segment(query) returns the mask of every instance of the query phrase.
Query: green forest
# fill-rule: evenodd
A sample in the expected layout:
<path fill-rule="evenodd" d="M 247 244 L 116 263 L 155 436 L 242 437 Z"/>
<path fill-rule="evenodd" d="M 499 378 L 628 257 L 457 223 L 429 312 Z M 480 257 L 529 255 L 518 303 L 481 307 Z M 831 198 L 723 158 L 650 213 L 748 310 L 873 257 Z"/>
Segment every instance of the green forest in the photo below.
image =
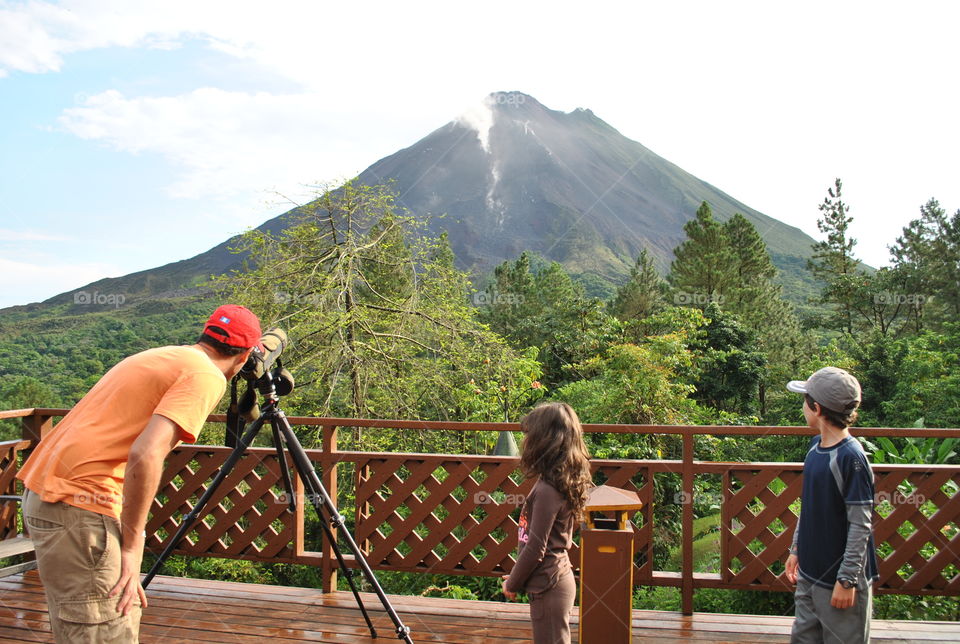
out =
<path fill-rule="evenodd" d="M 229 301 L 250 306 L 267 326 L 280 325 L 292 339 L 282 358 L 297 378 L 297 389 L 283 401 L 289 415 L 433 420 L 516 421 L 540 400 L 566 400 L 588 423 L 803 425 L 800 396 L 786 392 L 783 384 L 828 365 L 844 367 L 863 385 L 860 427 L 960 427 L 960 209 L 951 215 L 933 198 L 919 207 L 918 215 L 890 245 L 891 265 L 874 270 L 859 261 L 839 178 L 818 206 L 820 234 L 806 267 L 819 290 L 799 293 L 782 279 L 757 229 L 740 214 L 721 222 L 704 202 L 684 228 L 686 235 L 664 277 L 646 250 L 638 256 L 627 281 L 608 299 L 596 298 L 560 265 L 527 251 L 479 279 L 460 270 L 446 237 L 427 235 L 423 222 L 399 206 L 389 186 L 347 184 L 298 209 L 283 232 L 247 231 L 234 250 L 246 258 L 245 270 L 213 277 L 205 295 L 176 298 L 77 316 L 60 309 L 5 314 L 0 320 L 0 409 L 70 406 L 111 366 L 128 354 L 162 344 L 192 343 L 214 303 Z M 450 432 L 344 432 L 340 449 L 490 454 L 498 435 L 490 431 L 464 441 Z M 718 460 L 802 461 L 808 439 L 799 437 L 729 438 L 698 443 L 698 458 Z M 268 583 L 312 584 L 315 571 L 223 560 L 174 560 L 166 571 Z M 862 441 L 874 463 L 958 463 L 954 440 L 884 439 Z M 456 597 L 499 598 L 497 580 L 388 573 L 381 577 L 388 592 L 431 592 Z M 790 613 L 790 594 L 702 590 L 697 593 L 696 611 Z M 590 453 L 602 458 L 678 458 L 679 442 L 665 438 L 589 434 Z M 960 605 L 955 599 L 877 596 L 876 617 L 960 619 Z M 697 505 L 698 570 L 716 566 L 718 510 Z M 680 599 L 673 588 L 637 588 L 635 606 L 676 610 Z M 667 533 L 659 536 L 657 569 L 678 570 L 678 554 Z M 679 521 L 679 506 L 665 501 L 656 518 L 665 525 Z M 209 426 L 200 442 L 222 443 L 223 428 Z M 319 439 L 309 428 L 297 428 L 304 446 L 315 446 Z M 4 439 L 20 435 L 13 421 L 1 421 Z"/>

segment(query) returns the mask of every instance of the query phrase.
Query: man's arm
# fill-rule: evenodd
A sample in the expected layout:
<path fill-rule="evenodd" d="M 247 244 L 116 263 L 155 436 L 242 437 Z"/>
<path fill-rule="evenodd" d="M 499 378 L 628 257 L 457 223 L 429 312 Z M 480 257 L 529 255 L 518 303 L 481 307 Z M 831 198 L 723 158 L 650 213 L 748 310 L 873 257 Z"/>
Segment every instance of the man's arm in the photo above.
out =
<path fill-rule="evenodd" d="M 179 428 L 174 422 L 161 415 L 154 414 L 129 451 L 123 490 L 121 520 L 121 576 L 109 596 L 120 595 L 118 610 L 125 615 L 133 608 L 135 599 L 139 596 L 142 606 L 147 607 L 146 596 L 140 584 L 140 566 L 143 554 L 145 525 L 149 508 L 156 493 L 166 456 L 179 443 Z"/>

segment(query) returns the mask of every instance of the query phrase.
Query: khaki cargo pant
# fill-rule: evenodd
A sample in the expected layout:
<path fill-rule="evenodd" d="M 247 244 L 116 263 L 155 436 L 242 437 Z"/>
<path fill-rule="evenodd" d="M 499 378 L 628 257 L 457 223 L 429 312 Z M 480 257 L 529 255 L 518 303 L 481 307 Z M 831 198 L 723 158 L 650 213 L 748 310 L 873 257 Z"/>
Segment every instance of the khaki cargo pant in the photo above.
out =
<path fill-rule="evenodd" d="M 139 604 L 125 617 L 115 609 L 119 598 L 106 596 L 120 578 L 120 526 L 116 519 L 61 503 L 44 503 L 36 493 L 26 489 L 23 504 L 24 519 L 29 535 L 34 540 L 40 576 L 46 592 L 51 628 L 56 642 L 60 644 L 104 644 L 137 643 L 141 611 Z"/>

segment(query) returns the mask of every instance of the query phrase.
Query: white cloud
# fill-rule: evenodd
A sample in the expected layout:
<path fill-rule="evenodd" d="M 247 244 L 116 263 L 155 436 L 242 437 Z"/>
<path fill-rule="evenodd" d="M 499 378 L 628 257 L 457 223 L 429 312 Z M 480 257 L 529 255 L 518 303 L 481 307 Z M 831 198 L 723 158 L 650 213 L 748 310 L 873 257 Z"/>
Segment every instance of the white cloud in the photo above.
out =
<path fill-rule="evenodd" d="M 63 241 L 67 241 L 69 238 L 34 231 L 30 231 L 7 229 L 0 228 L 0 245 L 4 245 L 10 242 L 17 242 L 36 241 L 40 242 Z"/>
<path fill-rule="evenodd" d="M 11 306 L 33 301 L 39 301 L 103 278 L 121 275 L 126 272 L 110 264 L 97 262 L 59 263 L 53 257 L 40 262 L 27 262 L 0 258 L 0 307 Z"/>
<path fill-rule="evenodd" d="M 958 207 L 955 111 L 953 32 L 960 9 L 950 3 L 915 3 L 907 9 L 892 4 L 812 2 L 796 7 L 761 1 L 737 4 L 694 1 L 679 3 L 594 3 L 589 13 L 563 3 L 488 3 L 481 12 L 471 6 L 446 3 L 319 3 L 312 0 L 280 0 L 271 3 L 216 0 L 74 0 L 15 3 L 0 1 L 0 78 L 12 71 L 35 73 L 60 70 L 69 53 L 108 47 L 173 47 L 192 39 L 295 87 L 284 95 L 206 88 L 168 97 L 140 97 L 127 90 L 100 93 L 62 115 L 61 126 L 74 134 L 126 152 L 161 155 L 181 172 L 169 191 L 179 197 L 251 195 L 273 187 L 287 193 L 301 182 L 342 178 L 416 140 L 491 91 L 524 90 L 555 110 L 587 106 L 626 135 L 758 209 L 816 234 L 816 207 L 835 176 L 844 178 L 865 254 L 869 246 L 879 255 L 927 197 L 936 196 L 950 209 Z"/>
<path fill-rule="evenodd" d="M 299 184 L 319 180 L 329 181 L 359 172 L 370 162 L 352 145 L 348 129 L 337 127 L 351 115 L 330 112 L 328 97 L 314 94 L 278 95 L 226 91 L 214 88 L 202 88 L 181 96 L 129 98 L 114 90 L 88 97 L 81 106 L 65 110 L 60 119 L 60 125 L 80 138 L 98 140 L 120 151 L 160 154 L 182 172 L 170 189 L 171 196 L 183 198 L 226 197 L 274 188 L 282 192 L 296 192 Z"/>
<path fill-rule="evenodd" d="M 191 34 L 213 33 L 225 15 L 236 9 L 236 4 L 220 0 L 206 0 L 200 3 L 177 0 L 158 2 L 147 0 L 68 0 L 58 3 L 31 1 L 19 3 L 0 0 L 0 31 L 3 35 L 0 45 L 0 72 L 18 71 L 29 73 L 55 72 L 61 69 L 65 54 L 107 47 L 132 47 L 139 46 L 165 48 L 177 46 L 178 39 Z"/>

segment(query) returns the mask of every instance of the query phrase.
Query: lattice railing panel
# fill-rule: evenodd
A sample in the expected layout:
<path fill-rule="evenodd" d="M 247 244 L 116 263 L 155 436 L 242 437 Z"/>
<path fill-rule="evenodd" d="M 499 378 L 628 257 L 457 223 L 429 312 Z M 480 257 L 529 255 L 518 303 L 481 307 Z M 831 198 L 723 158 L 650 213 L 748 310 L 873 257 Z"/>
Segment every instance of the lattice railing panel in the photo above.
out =
<path fill-rule="evenodd" d="M 634 584 L 640 584 L 649 580 L 653 574 L 653 535 L 654 479 L 649 465 L 641 461 L 619 460 L 602 460 L 598 459 L 591 462 L 596 483 L 637 492 L 644 508 L 634 517 Z M 573 561 L 579 562 L 579 548 Z"/>
<path fill-rule="evenodd" d="M 731 469 L 723 474 L 723 500 L 721 512 L 721 578 L 725 582 L 738 587 L 757 585 L 766 586 L 777 586 L 785 583 L 780 577 L 798 519 L 789 506 L 801 496 L 802 478 L 798 467 L 768 466 L 761 469 Z"/>
<path fill-rule="evenodd" d="M 520 506 L 534 482 L 524 481 L 515 460 L 492 457 L 464 457 L 408 455 L 382 456 L 357 460 L 356 497 L 358 512 L 355 537 L 363 549 L 371 566 L 386 569 L 417 570 L 448 574 L 504 574 L 512 568 L 517 541 L 517 521 Z M 652 485 L 646 466 L 628 461 L 598 461 L 593 463 L 595 471 L 603 471 L 608 484 L 638 491 L 646 503 L 637 533 L 638 575 L 650 575 L 652 567 L 650 504 Z M 575 545 L 569 554 L 575 567 L 579 561 L 579 551 Z"/>
<path fill-rule="evenodd" d="M 496 458 L 400 455 L 364 459 L 357 462 L 356 498 L 358 511 L 355 537 L 365 551 L 369 563 L 375 567 L 411 569 L 441 573 L 506 573 L 513 564 L 512 552 L 516 546 L 517 514 L 523 499 L 532 486 L 532 481 L 523 481 L 515 461 Z"/>
<path fill-rule="evenodd" d="M 896 466 L 874 465 L 876 496 L 873 528 L 879 563 L 878 589 L 900 592 L 960 595 L 960 473 L 948 466 Z M 800 496 L 802 485 L 801 468 L 776 465 L 764 465 L 749 469 L 731 469 L 724 476 L 724 497 L 721 532 L 721 575 L 724 582 L 736 587 L 754 585 L 781 587 L 785 582 L 778 575 L 786 558 L 797 519 L 790 507 Z"/>
<path fill-rule="evenodd" d="M 880 574 L 879 587 L 899 591 L 926 591 L 941 594 L 960 594 L 960 572 L 957 565 L 960 560 L 960 475 L 955 468 L 934 467 L 911 471 L 900 469 L 886 472 L 875 466 L 875 484 L 877 492 L 874 533 L 878 551 Z"/>
<path fill-rule="evenodd" d="M 291 560 L 295 554 L 293 544 L 298 524 L 295 513 L 289 512 L 276 453 L 270 450 L 248 450 L 220 486 L 175 552 L 182 554 L 263 560 Z M 191 511 L 230 452 L 222 448 L 191 448 L 174 451 L 168 459 L 147 525 L 147 548 L 156 551 L 161 550 L 178 529 L 182 517 Z"/>
<path fill-rule="evenodd" d="M 24 441 L 10 441 L 0 444 L 0 494 L 9 495 L 17 495 L 16 482 L 16 475 L 19 469 L 19 453 L 29 444 Z M 0 502 L 0 540 L 16 537 L 18 533 L 17 517 L 20 505 L 15 501 Z"/>

